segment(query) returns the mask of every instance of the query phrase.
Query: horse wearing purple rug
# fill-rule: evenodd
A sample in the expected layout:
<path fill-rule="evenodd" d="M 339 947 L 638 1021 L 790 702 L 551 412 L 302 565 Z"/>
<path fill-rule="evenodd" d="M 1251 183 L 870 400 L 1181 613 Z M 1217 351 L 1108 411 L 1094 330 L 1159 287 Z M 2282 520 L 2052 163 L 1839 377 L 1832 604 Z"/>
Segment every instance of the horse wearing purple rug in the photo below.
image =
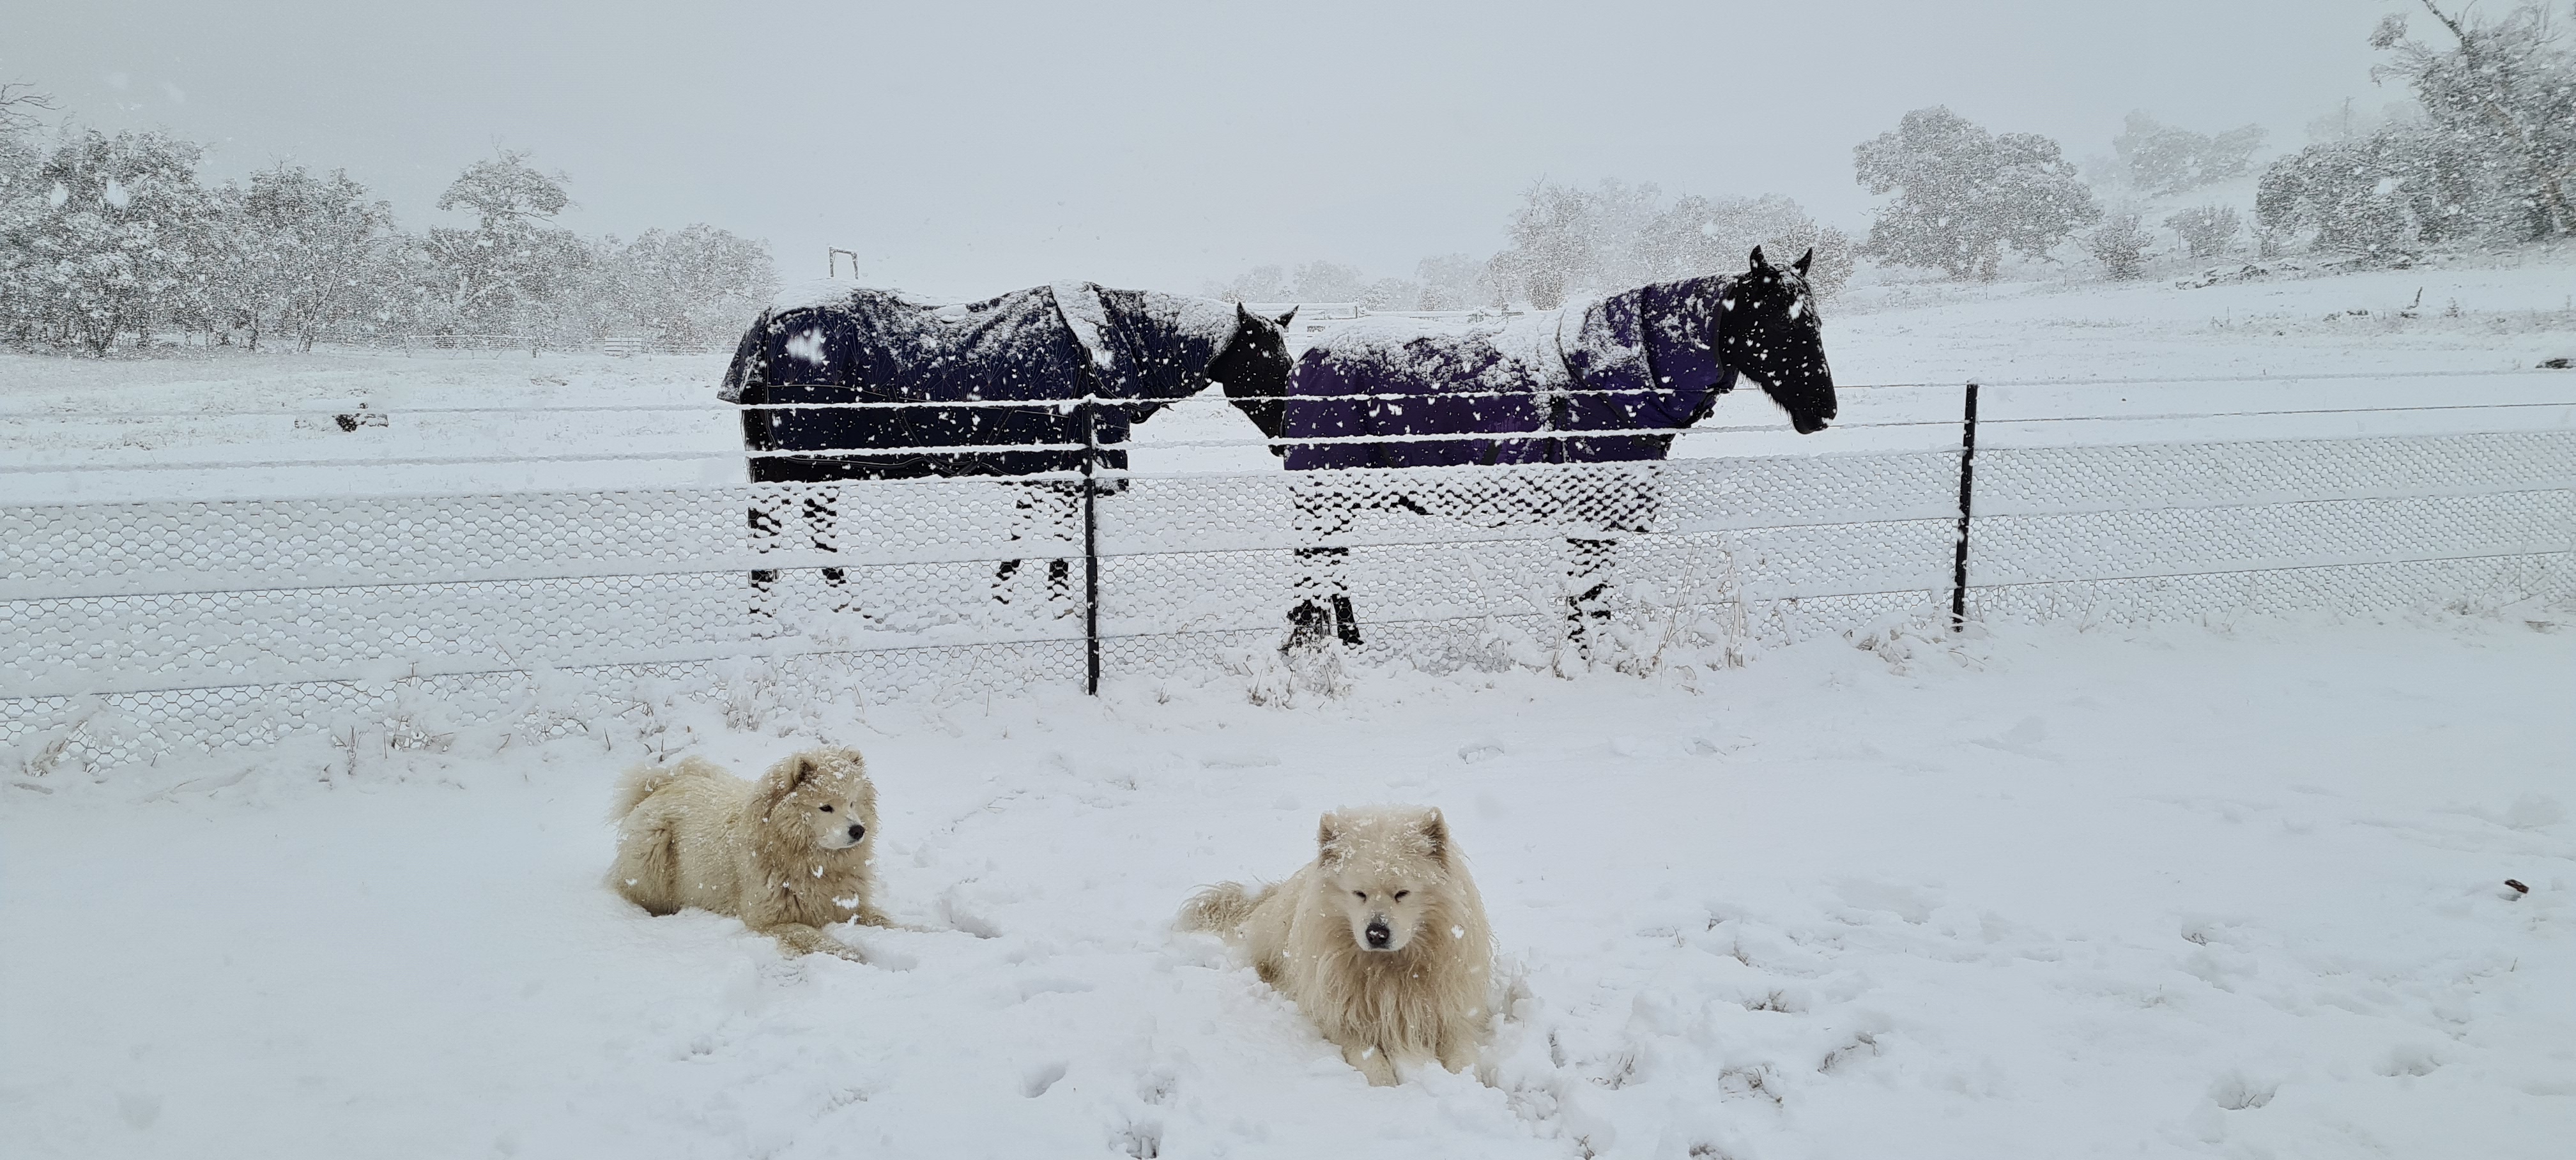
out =
<path fill-rule="evenodd" d="M 1583 308 L 1518 316 L 1496 324 L 1438 327 L 1407 319 L 1371 320 L 1346 328 L 1305 352 L 1275 410 L 1237 398 L 1292 470 L 1650 462 L 1666 459 L 1675 436 L 1703 417 L 1740 376 L 1755 379 L 1800 434 L 1822 431 L 1836 414 L 1836 399 L 1813 296 L 1805 277 L 1813 252 L 1784 268 L 1771 265 L 1756 247 L 1746 273 L 1657 283 L 1610 295 Z M 1653 495 L 1596 496 L 1533 496 L 1510 512 L 1437 512 L 1459 518 L 1569 520 L 1599 534 L 1567 538 L 1574 555 L 1568 634 L 1581 645 L 1588 623 L 1607 619 L 1608 563 L 1619 534 L 1644 531 L 1655 507 Z M 1332 636 L 1356 646 L 1361 635 L 1342 571 L 1348 547 L 1312 546 L 1299 550 L 1309 565 L 1292 618 L 1291 645 Z M 1347 530 L 1355 511 L 1317 487 L 1299 490 L 1296 518 L 1309 539 L 1328 539 Z M 1388 489 L 1369 504 L 1436 514 L 1402 489 Z M 1651 473 L 1639 473 L 1625 485 L 1651 488 Z"/>

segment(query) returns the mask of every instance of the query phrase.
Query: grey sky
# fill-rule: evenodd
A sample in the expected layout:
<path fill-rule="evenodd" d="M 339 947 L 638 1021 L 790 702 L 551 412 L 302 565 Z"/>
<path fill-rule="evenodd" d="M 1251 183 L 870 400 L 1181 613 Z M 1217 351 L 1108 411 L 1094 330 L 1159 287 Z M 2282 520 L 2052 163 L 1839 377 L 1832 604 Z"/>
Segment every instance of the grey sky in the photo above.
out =
<path fill-rule="evenodd" d="M 869 281 L 951 296 L 993 292 L 1065 276 L 1189 291 L 1254 264 L 1326 257 L 1397 275 L 1430 253 L 1494 250 L 1515 194 L 1533 180 L 1615 177 L 1698 193 L 1791 193 L 1828 221 L 1862 225 L 1869 201 L 1851 181 L 1850 148 L 1915 107 L 1942 102 L 1994 129 L 2047 132 L 2077 156 L 2101 152 L 2130 108 L 2206 131 L 2257 121 L 2294 147 L 2305 122 L 2349 95 L 2375 106 L 2397 95 L 2371 86 L 2364 35 L 2395 0 L 1951 0 L 1791 0 L 1785 3 L 1396 4 L 638 3 L 465 0 L 392 5 L 304 0 L 0 0 L 0 78 L 33 80 L 90 124 L 164 127 L 217 145 L 213 171 L 230 176 L 281 157 L 352 171 L 417 228 L 458 168 L 504 144 L 572 175 L 577 229 L 623 233 L 702 220 L 772 241 L 790 278 L 822 274 L 826 244 L 857 250 Z"/>

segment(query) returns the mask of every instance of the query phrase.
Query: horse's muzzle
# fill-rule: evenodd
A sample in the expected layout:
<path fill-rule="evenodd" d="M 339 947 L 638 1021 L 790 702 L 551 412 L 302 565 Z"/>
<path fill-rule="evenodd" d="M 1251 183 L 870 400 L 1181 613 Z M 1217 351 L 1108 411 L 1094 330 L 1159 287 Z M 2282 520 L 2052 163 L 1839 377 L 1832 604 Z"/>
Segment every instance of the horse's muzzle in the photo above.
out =
<path fill-rule="evenodd" d="M 1813 415 L 1791 415 L 1793 427 L 1798 434 L 1811 434 L 1824 429 L 1828 426 L 1828 421 L 1825 417 Z"/>

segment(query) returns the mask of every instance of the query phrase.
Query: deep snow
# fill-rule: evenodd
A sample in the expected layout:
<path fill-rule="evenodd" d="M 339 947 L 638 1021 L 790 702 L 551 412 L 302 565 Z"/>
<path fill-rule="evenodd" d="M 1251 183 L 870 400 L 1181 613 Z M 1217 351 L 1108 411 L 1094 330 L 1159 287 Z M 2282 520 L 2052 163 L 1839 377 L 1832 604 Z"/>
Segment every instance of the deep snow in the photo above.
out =
<path fill-rule="evenodd" d="M 2561 1156 L 2576 1118 L 2576 821 L 2576 631 L 2545 609 L 2503 619 L 2098 631 L 2023 628 L 1961 641 L 1817 641 L 1760 656 L 1746 669 L 1582 678 L 1365 676 L 1344 700 L 1257 709 L 1229 682 L 926 707 L 817 706 L 812 725 L 868 751 L 883 797 L 885 902 L 901 917 L 958 933 L 855 932 L 880 965 L 787 959 L 728 919 L 644 917 L 601 888 L 609 778 L 653 744 L 759 764 L 806 739 L 728 730 L 713 710 L 681 702 L 545 746 L 460 735 L 445 752 L 347 753 L 325 745 L 0 787 L 0 1132 L 12 1156 L 1606 1156 L 1610 1157 Z M 1519 995 L 1480 1071 L 1373 1090 L 1211 939 L 1166 929 L 1192 886 L 1302 862 L 1319 810 L 1381 799 L 1443 805 L 1478 876 Z"/>

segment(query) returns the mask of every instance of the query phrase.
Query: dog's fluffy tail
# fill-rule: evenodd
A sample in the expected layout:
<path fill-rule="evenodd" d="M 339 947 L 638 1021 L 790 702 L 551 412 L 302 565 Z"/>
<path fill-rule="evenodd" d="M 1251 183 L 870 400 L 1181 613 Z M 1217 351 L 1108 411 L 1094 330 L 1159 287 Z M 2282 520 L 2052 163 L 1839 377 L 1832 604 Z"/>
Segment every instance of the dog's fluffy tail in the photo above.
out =
<path fill-rule="evenodd" d="M 1265 885 L 1249 889 L 1240 883 L 1226 882 L 1204 889 L 1190 898 L 1181 911 L 1177 924 L 1182 930 L 1212 932 L 1227 936 L 1234 935 L 1272 888 Z"/>
<path fill-rule="evenodd" d="M 729 776 L 721 767 L 701 757 L 691 756 L 672 766 L 640 766 L 630 770 L 621 778 L 613 798 L 609 817 L 612 822 L 621 821 L 652 794 L 682 778 L 694 777 Z"/>

